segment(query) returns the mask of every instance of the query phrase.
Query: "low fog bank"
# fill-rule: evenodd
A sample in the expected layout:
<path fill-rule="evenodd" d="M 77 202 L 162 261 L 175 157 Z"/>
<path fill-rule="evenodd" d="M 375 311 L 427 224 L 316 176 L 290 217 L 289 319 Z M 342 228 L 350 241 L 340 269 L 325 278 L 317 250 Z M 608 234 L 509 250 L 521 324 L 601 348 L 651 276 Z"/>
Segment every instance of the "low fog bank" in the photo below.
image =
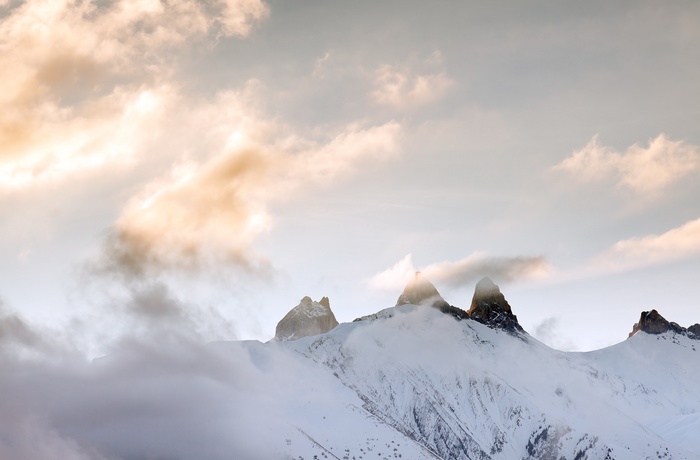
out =
<path fill-rule="evenodd" d="M 187 333 L 179 333 L 176 326 L 197 324 L 203 317 L 196 319 L 183 308 L 173 311 L 166 290 L 157 286 L 152 289 L 138 292 L 124 308 L 151 316 L 151 323 L 146 321 L 131 330 L 116 322 L 114 327 L 122 333 L 112 334 L 106 355 L 92 359 L 77 344 L 81 339 L 31 325 L 15 312 L 0 303 L 0 458 L 18 460 L 84 460 L 199 459 L 206 460 L 276 458 L 275 453 L 266 451 L 265 434 L 274 428 L 277 408 L 260 397 L 285 390 L 266 380 L 264 372 L 253 362 L 249 349 L 260 343 L 232 342 L 207 343 L 201 328 L 183 328 Z M 295 365 L 283 350 L 265 353 L 277 369 Z M 154 328 L 147 334 L 149 324 Z"/>

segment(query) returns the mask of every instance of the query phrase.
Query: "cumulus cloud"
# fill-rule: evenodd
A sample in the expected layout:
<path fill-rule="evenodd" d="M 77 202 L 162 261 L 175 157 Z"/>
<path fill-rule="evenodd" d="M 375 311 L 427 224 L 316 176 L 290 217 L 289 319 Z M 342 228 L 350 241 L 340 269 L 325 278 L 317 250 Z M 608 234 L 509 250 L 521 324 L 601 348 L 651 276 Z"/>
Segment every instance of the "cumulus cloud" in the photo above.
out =
<path fill-rule="evenodd" d="M 104 2 L 26 0 L 12 6 L 0 20 L 0 78 L 3 82 L 3 90 L 0 94 L 0 187 L 18 188 L 46 182 L 55 182 L 79 172 L 127 161 L 151 132 L 171 88 L 168 77 L 172 64 L 171 48 L 213 35 L 247 36 L 253 25 L 268 15 L 267 6 L 260 0 L 213 0 L 209 2 L 139 0 L 115 0 Z"/>
<path fill-rule="evenodd" d="M 654 194 L 661 191 L 677 180 L 697 170 L 700 165 L 700 148 L 681 141 L 671 141 L 663 133 L 655 138 L 651 139 L 646 147 L 638 144 L 631 145 L 623 152 L 618 152 L 611 148 L 600 145 L 596 136 L 583 148 L 552 168 L 555 171 L 567 172 L 583 182 L 597 181 L 612 178 L 620 188 L 628 189 L 642 195 Z"/>
<path fill-rule="evenodd" d="M 421 271 L 429 280 L 456 288 L 470 284 L 485 276 L 489 276 L 497 282 L 504 283 L 524 279 L 540 278 L 547 276 L 550 271 L 550 267 L 547 261 L 541 256 L 531 257 L 495 257 L 479 252 L 457 261 L 446 261 L 428 265 L 419 270 L 414 266 L 410 253 L 390 268 L 372 277 L 369 281 L 370 286 L 376 289 L 396 291 L 402 289 L 411 278 L 416 271 Z"/>
<path fill-rule="evenodd" d="M 237 92 L 229 91 L 219 94 L 214 101 L 190 105 L 188 115 L 182 114 L 191 135 L 187 140 L 194 150 L 202 151 L 204 145 L 209 154 L 203 158 L 183 159 L 166 174 L 148 183 L 127 202 L 107 240 L 104 260 L 99 264 L 101 269 L 115 270 L 129 276 L 139 276 L 150 270 L 197 269 L 212 263 L 230 264 L 260 274 L 266 274 L 270 268 L 266 260 L 253 252 L 252 243 L 256 236 L 270 228 L 272 219 L 268 211 L 269 203 L 284 201 L 300 189 L 327 184 L 361 166 L 364 161 L 375 161 L 391 158 L 399 152 L 401 126 L 395 122 L 369 126 L 353 123 L 333 129 L 317 129 L 307 134 L 298 133 L 279 121 L 271 121 L 258 109 L 255 95 L 259 84 L 252 81 L 247 89 Z"/>
<path fill-rule="evenodd" d="M 375 71 L 374 88 L 371 93 L 374 103 L 399 109 L 408 109 L 428 105 L 441 99 L 455 83 L 442 68 L 442 59 L 440 53 L 436 52 L 428 59 L 417 66 L 407 65 L 382 65 Z M 439 68 L 422 72 L 413 67 L 426 67 Z"/>
<path fill-rule="evenodd" d="M 608 250 L 596 258 L 593 264 L 596 270 L 604 270 L 615 271 L 632 269 L 674 261 L 697 256 L 700 252 L 700 219 L 695 219 L 659 235 L 651 235 L 623 240 L 616 243 Z"/>

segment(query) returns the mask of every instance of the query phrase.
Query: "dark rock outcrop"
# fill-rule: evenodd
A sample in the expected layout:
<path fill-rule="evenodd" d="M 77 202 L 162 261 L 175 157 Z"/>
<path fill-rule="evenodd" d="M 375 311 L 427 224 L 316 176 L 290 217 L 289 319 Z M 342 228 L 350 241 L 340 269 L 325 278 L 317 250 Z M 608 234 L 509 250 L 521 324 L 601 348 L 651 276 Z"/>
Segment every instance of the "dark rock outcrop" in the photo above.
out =
<path fill-rule="evenodd" d="M 463 310 L 451 305 L 443 299 L 433 284 L 428 281 L 420 272 L 416 272 L 414 276 L 409 282 L 402 293 L 397 300 L 396 306 L 407 304 L 422 305 L 427 305 L 437 309 L 444 313 L 452 315 L 459 320 L 467 318 L 467 313 Z"/>
<path fill-rule="evenodd" d="M 331 310 L 329 301 L 327 297 L 323 297 L 320 302 L 315 302 L 308 296 L 303 298 L 299 304 L 287 313 L 277 325 L 274 341 L 284 341 L 295 340 L 303 337 L 317 335 L 325 333 L 333 329 L 339 324 Z"/>
<path fill-rule="evenodd" d="M 700 324 L 696 324 L 687 329 L 682 327 L 676 323 L 668 321 L 654 309 L 650 311 L 643 311 L 638 322 L 634 324 L 633 329 L 628 338 L 640 331 L 650 334 L 662 334 L 670 331 L 679 334 L 687 336 L 694 339 L 700 339 Z"/>
<path fill-rule="evenodd" d="M 700 340 L 700 324 L 695 324 L 690 326 L 687 330 L 690 337 L 695 339 Z"/>
<path fill-rule="evenodd" d="M 493 328 L 506 330 L 511 333 L 524 333 L 523 329 L 517 321 L 517 317 L 513 314 L 510 306 L 497 285 L 489 277 L 484 277 L 477 283 L 468 314 L 469 318 Z"/>

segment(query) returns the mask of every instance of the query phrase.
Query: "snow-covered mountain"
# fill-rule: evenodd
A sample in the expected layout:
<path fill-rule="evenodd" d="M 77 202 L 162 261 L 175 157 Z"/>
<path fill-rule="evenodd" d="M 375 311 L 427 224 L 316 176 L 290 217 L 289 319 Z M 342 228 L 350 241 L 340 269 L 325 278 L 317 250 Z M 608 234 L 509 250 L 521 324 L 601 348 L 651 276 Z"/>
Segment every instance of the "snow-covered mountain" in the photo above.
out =
<path fill-rule="evenodd" d="M 464 310 L 450 306 L 421 280 L 423 294 L 413 303 L 400 302 L 416 290 L 407 289 L 396 306 L 342 325 L 326 333 L 285 342 L 224 342 L 213 344 L 234 359 L 246 383 L 235 391 L 241 421 L 234 428 L 238 459 L 288 458 L 299 459 L 577 459 L 700 459 L 700 342 L 690 333 L 671 328 L 658 334 L 636 325 L 637 332 L 627 340 L 609 348 L 585 353 L 562 352 L 550 348 L 523 332 L 500 290 L 489 280 L 481 280 L 468 315 L 480 312 L 470 320 Z"/>

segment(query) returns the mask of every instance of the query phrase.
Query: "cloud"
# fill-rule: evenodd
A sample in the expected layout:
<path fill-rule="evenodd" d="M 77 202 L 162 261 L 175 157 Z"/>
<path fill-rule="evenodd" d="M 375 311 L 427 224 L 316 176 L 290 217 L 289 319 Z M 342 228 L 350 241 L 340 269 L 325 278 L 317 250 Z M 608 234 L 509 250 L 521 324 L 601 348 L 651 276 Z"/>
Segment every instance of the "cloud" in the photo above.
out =
<path fill-rule="evenodd" d="M 196 270 L 214 263 L 235 266 L 256 274 L 270 273 L 269 263 L 252 249 L 254 239 L 273 225 L 268 206 L 274 202 L 284 202 L 300 190 L 331 184 L 336 179 L 351 173 L 366 161 L 378 161 L 394 157 L 399 151 L 401 128 L 396 122 L 370 126 L 353 123 L 333 129 L 317 129 L 305 135 L 277 121 L 271 121 L 256 108 L 258 84 L 252 81 L 245 90 L 221 92 L 213 102 L 192 103 L 183 117 L 191 135 L 183 140 L 196 152 L 209 151 L 209 157 L 184 159 L 170 169 L 168 173 L 148 183 L 127 202 L 106 241 L 104 256 L 97 269 L 138 277 L 150 271 L 177 270 Z"/>
<path fill-rule="evenodd" d="M 563 351 L 576 351 L 578 348 L 571 340 L 560 332 L 560 320 L 556 317 L 551 317 L 544 320 L 533 328 L 533 336 L 539 340 L 553 348 Z"/>
<path fill-rule="evenodd" d="M 89 363 L 77 357 L 68 358 L 47 354 L 44 360 L 30 361 L 10 357 L 0 358 L 0 454 L 2 458 L 18 460 L 48 460 L 57 458 L 71 460 L 111 460 L 145 458 L 194 458 L 212 460 L 236 458 L 276 458 L 264 442 L 265 429 L 276 424 L 275 408 L 265 406 L 264 402 L 252 401 L 251 387 L 263 388 L 267 395 L 284 393 L 284 386 L 267 381 L 255 365 L 244 347 L 234 345 L 220 348 L 187 342 L 162 346 L 136 341 L 124 341 L 112 354 Z M 272 353 L 276 366 L 290 367 L 289 363 Z M 257 410 L 242 409 L 247 403 Z M 243 439 L 242 432 L 252 438 Z M 252 415 L 241 418 L 243 413 Z"/>
<path fill-rule="evenodd" d="M 700 254 L 700 219 L 695 219 L 659 235 L 651 235 L 623 240 L 616 243 L 608 250 L 596 258 L 593 263 L 594 270 L 620 271 L 645 267 L 674 261 L 694 257 Z"/>
<path fill-rule="evenodd" d="M 628 189 L 641 195 L 652 195 L 661 191 L 676 181 L 698 169 L 700 165 L 700 148 L 680 141 L 671 141 L 663 133 L 655 138 L 651 139 L 647 147 L 636 144 L 629 147 L 623 152 L 617 152 L 611 148 L 599 145 L 597 135 L 583 148 L 553 167 L 554 171 L 566 172 L 583 182 L 590 182 L 613 178 L 619 188 Z"/>
<path fill-rule="evenodd" d="M 216 35 L 245 37 L 255 24 L 267 16 L 268 7 L 261 0 L 215 0 L 208 2 L 140 0 L 117 0 L 102 2 L 26 0 L 12 7 L 0 20 L 0 79 L 4 83 L 0 96 L 0 187 L 14 189 L 46 183 L 54 183 L 78 173 L 127 162 L 139 151 L 142 141 L 150 135 L 169 95 L 176 92 L 169 81 L 175 61 L 172 49 Z"/>
<path fill-rule="evenodd" d="M 269 14 L 269 8 L 262 0 L 219 0 L 220 15 L 217 18 L 222 26 L 222 34 L 229 36 L 234 35 L 244 37 L 249 35 L 255 23 L 266 18 Z"/>
<path fill-rule="evenodd" d="M 45 340 L 40 333 L 30 326 L 25 320 L 15 313 L 8 310 L 0 299 L 0 356 L 10 353 L 31 352 L 45 349 L 48 345 L 48 341 Z"/>
<path fill-rule="evenodd" d="M 376 289 L 396 291 L 402 289 L 415 272 L 420 271 L 431 281 L 448 285 L 455 288 L 467 285 L 485 276 L 491 277 L 498 283 L 505 283 L 523 279 L 539 278 L 547 276 L 551 268 L 543 257 L 492 257 L 482 253 L 475 253 L 467 257 L 454 262 L 446 261 L 428 265 L 419 270 L 414 265 L 410 253 L 390 268 L 372 277 L 369 281 L 370 286 Z"/>
<path fill-rule="evenodd" d="M 374 88 L 371 94 L 373 101 L 377 104 L 392 107 L 398 109 L 409 109 L 428 105 L 440 100 L 455 83 L 443 69 L 436 71 L 423 73 L 415 70 L 409 65 L 398 66 L 386 64 L 381 66 L 375 71 Z M 436 52 L 420 66 L 441 67 L 442 59 L 440 53 Z"/>

